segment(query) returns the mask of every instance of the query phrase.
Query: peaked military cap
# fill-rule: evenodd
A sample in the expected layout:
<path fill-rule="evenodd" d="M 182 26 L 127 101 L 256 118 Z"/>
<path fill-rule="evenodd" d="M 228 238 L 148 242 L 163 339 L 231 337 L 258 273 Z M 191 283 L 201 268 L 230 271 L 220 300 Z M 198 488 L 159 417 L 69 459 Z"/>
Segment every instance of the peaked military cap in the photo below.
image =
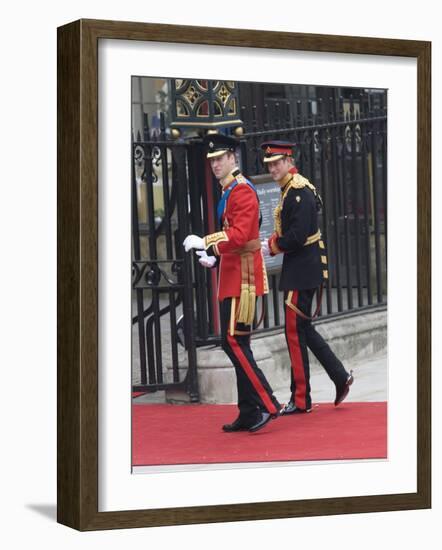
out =
<path fill-rule="evenodd" d="M 276 161 L 286 156 L 292 157 L 294 144 L 290 142 L 282 141 L 269 141 L 261 143 L 261 147 L 264 152 L 264 156 L 263 161 L 264 163 Z"/>
<path fill-rule="evenodd" d="M 232 137 L 221 134 L 209 134 L 205 136 L 203 141 L 207 149 L 207 158 L 212 158 L 220 156 L 224 154 L 229 151 L 234 153 L 239 144 L 238 140 Z"/>

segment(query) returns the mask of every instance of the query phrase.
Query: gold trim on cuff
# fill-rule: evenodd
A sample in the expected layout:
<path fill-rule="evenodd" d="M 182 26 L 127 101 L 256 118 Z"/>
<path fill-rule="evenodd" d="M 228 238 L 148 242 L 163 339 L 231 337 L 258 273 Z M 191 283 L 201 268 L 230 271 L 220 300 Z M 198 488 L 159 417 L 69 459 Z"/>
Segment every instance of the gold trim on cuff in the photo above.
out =
<path fill-rule="evenodd" d="M 316 233 L 308 237 L 307 238 L 305 244 L 304 242 L 304 246 L 307 246 L 315 243 L 316 242 L 320 241 L 321 237 L 321 233 L 319 229 Z"/>
<path fill-rule="evenodd" d="M 204 246 L 206 250 L 211 246 L 217 245 L 221 242 L 228 241 L 229 239 L 225 231 L 221 231 L 212 234 L 206 235 L 203 240 L 204 240 Z"/>

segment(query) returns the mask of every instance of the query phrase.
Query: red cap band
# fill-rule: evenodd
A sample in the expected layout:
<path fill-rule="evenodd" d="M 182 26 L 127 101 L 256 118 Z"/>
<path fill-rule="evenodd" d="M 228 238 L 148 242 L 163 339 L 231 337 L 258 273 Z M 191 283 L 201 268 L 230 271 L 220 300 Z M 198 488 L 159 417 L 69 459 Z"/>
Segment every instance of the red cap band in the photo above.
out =
<path fill-rule="evenodd" d="M 267 147 L 267 149 L 265 151 L 266 154 L 282 154 L 291 155 L 292 151 L 291 148 L 277 147 Z"/>

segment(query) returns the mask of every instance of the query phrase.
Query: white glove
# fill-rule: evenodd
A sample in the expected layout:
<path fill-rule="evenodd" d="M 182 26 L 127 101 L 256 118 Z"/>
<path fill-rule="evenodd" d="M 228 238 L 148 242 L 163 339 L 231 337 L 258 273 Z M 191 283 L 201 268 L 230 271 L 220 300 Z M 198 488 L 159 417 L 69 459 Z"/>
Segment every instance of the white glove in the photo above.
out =
<path fill-rule="evenodd" d="M 186 252 L 194 248 L 195 249 L 203 249 L 205 248 L 203 239 L 195 235 L 188 235 L 185 239 L 183 243 Z"/>
<path fill-rule="evenodd" d="M 214 266 L 216 262 L 216 257 L 207 255 L 206 250 L 201 250 L 203 251 L 196 251 L 196 254 L 200 257 L 199 262 L 203 267 L 210 268 Z"/>
<path fill-rule="evenodd" d="M 263 240 L 262 242 L 261 240 L 261 249 L 264 257 L 270 257 L 270 251 L 269 247 L 268 242 L 267 240 Z"/>

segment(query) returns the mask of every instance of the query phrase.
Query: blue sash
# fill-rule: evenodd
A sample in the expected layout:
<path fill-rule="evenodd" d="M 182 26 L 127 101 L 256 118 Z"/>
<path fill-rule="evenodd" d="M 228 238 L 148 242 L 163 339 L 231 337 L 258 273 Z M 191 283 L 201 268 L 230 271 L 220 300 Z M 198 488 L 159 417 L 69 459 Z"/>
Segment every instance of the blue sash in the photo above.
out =
<path fill-rule="evenodd" d="M 238 184 L 239 183 L 235 181 L 229 188 L 228 190 L 224 192 L 218 204 L 217 209 L 217 213 L 220 225 L 221 223 L 222 225 L 222 216 L 226 208 L 227 204 L 227 200 L 231 192 Z M 245 182 L 248 186 L 257 194 L 256 190 L 254 186 L 251 182 L 247 181 Z M 259 203 L 259 198 L 258 201 Z"/>

